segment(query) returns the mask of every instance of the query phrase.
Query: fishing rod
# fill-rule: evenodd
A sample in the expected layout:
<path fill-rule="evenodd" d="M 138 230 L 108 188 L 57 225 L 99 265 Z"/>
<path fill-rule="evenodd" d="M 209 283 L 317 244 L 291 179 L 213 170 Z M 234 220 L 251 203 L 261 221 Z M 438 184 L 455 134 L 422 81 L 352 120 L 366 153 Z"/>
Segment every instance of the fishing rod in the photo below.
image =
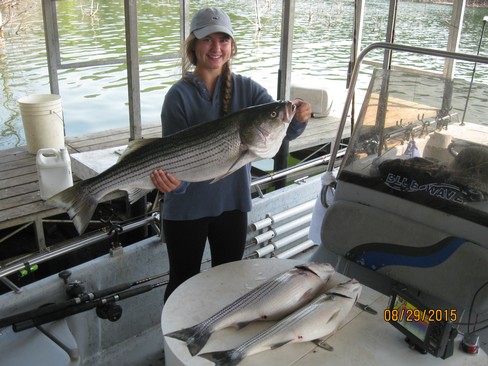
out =
<path fill-rule="evenodd" d="M 58 303 L 50 304 L 31 310 L 20 313 L 0 319 L 0 328 L 16 324 L 17 323 L 22 323 L 34 318 L 46 317 L 54 313 L 63 312 L 70 308 L 94 302 L 114 294 L 121 293 L 135 286 L 137 286 L 167 275 L 167 273 L 162 273 L 131 282 L 123 283 L 104 289 L 87 293 L 82 293 L 71 299 Z M 67 275 L 61 276 L 64 271 L 59 274 L 65 281 L 66 284 Z M 93 308 L 89 307 L 86 310 Z"/>
<path fill-rule="evenodd" d="M 160 287 L 168 283 L 167 281 L 163 281 L 154 284 L 146 285 L 127 290 L 87 302 L 65 308 L 55 312 L 51 312 L 45 315 L 33 317 L 24 321 L 12 324 L 12 328 L 14 332 L 18 332 L 45 324 L 57 320 L 95 308 L 97 308 L 97 315 L 102 318 L 105 318 L 111 321 L 115 321 L 121 318 L 122 309 L 119 307 L 116 312 L 107 312 L 106 316 L 102 316 L 102 313 L 98 311 L 101 307 L 113 304 L 118 301 L 122 300 L 150 291 L 155 288 Z"/>

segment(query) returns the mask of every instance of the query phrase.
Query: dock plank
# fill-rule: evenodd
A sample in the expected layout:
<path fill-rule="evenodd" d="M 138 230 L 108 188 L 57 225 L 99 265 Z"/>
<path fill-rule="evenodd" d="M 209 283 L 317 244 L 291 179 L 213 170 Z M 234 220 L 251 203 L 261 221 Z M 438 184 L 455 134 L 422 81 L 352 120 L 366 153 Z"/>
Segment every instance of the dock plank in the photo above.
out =
<path fill-rule="evenodd" d="M 37 182 L 32 181 L 24 184 L 19 184 L 17 185 L 4 188 L 3 189 L 0 185 L 0 201 L 3 200 L 24 194 L 27 192 L 35 192 L 39 190 L 39 186 Z M 2 201 L 2 209 L 5 209 L 4 202 Z"/>

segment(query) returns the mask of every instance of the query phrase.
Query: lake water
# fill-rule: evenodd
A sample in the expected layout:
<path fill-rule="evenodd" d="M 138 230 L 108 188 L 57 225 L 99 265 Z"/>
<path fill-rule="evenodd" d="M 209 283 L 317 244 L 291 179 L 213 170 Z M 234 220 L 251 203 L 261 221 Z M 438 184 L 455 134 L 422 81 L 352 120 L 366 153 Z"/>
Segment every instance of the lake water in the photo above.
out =
<path fill-rule="evenodd" d="M 25 95 L 50 93 L 40 0 L 25 0 L 20 3 L 28 12 L 13 19 L 4 30 L 4 38 L 0 40 L 0 150 L 26 144 L 17 100 Z M 333 89 L 344 90 L 351 46 L 354 0 L 296 0 L 296 13 L 292 82 L 311 82 Z M 66 134 L 72 136 L 129 125 L 125 64 L 85 68 L 60 70 L 59 83 L 63 106 Z M 279 60 L 281 0 L 260 0 L 256 2 L 247 0 L 191 0 L 191 14 L 203 6 L 220 6 L 228 12 L 232 19 L 239 52 L 233 64 L 233 71 L 249 76 L 266 86 L 271 94 L 275 96 Z M 125 49 L 123 0 L 65 0 L 57 2 L 62 63 L 125 58 Z M 395 41 L 400 44 L 441 49 L 446 48 L 451 10 L 451 5 L 430 4 L 399 1 L 399 7 Z M 179 53 L 179 0 L 145 0 L 138 3 L 140 57 L 174 55 Z M 159 123 L 161 107 L 165 92 L 180 76 L 180 63 L 178 59 L 142 62 L 140 69 L 142 123 Z M 362 46 L 385 40 L 389 0 L 368 0 L 366 4 Z M 459 52 L 477 53 L 484 15 L 488 15 L 488 9 L 466 8 Z M 423 68 L 430 71 L 441 72 L 444 60 L 403 54 L 393 57 L 394 65 Z M 474 65 L 467 63 L 458 63 L 456 76 L 469 82 Z M 478 65 L 475 76 L 475 83 L 487 83 L 488 71 L 486 65 Z M 488 55 L 488 40 L 481 45 L 481 55 Z M 382 61 L 382 52 L 371 53 L 370 59 Z M 98 11 L 91 15 L 90 8 L 92 2 Z M 360 86 L 368 82 L 366 77 Z"/>

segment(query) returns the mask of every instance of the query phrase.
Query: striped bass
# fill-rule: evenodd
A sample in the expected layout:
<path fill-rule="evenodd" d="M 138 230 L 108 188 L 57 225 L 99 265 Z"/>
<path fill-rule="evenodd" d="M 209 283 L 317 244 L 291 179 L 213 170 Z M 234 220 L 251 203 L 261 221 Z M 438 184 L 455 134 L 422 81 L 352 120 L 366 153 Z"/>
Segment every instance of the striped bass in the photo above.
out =
<path fill-rule="evenodd" d="M 205 346 L 212 333 L 221 329 L 233 326 L 240 329 L 255 320 L 275 320 L 280 319 L 312 300 L 317 294 L 324 290 L 325 284 L 335 271 L 333 267 L 329 264 L 306 263 L 295 267 L 270 279 L 247 293 L 197 325 L 167 334 L 166 336 L 178 339 L 186 342 L 190 353 L 194 356 Z"/>
<path fill-rule="evenodd" d="M 286 344 L 311 341 L 330 335 L 335 332 L 359 298 L 362 286 L 355 279 L 350 281 L 340 284 L 321 295 L 311 302 L 275 324 L 271 327 L 259 333 L 239 346 L 231 350 L 205 353 L 198 355 L 211 361 L 220 366 L 233 366 L 238 364 L 246 357 L 268 350 L 278 348 Z"/>
<path fill-rule="evenodd" d="M 172 174 L 181 181 L 192 182 L 221 179 L 249 163 L 258 159 L 271 158 L 277 153 L 285 136 L 289 123 L 295 114 L 295 105 L 288 101 L 280 101 L 247 108 L 214 121 L 203 123 L 163 138 L 145 139 L 132 142 L 116 164 L 94 177 L 80 182 L 50 198 L 46 203 L 66 210 L 80 234 L 84 232 L 100 200 L 106 195 L 117 190 L 128 191 L 129 201 L 133 203 L 155 188 L 150 178 L 150 173 L 158 168 Z"/>

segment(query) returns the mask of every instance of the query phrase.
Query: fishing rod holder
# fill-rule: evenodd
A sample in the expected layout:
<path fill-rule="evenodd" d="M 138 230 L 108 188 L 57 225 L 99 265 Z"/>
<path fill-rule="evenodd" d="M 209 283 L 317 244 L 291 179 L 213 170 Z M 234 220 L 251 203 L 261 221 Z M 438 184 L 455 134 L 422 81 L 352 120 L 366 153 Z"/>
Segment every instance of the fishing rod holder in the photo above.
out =
<path fill-rule="evenodd" d="M 5 266 L 0 266 L 0 280 L 15 292 L 21 292 L 20 288 L 13 284 L 9 285 L 11 281 L 8 281 L 7 276 L 17 273 L 23 270 L 28 266 L 32 266 L 44 262 L 89 246 L 107 239 L 107 231 L 98 231 L 60 244 L 56 249 L 32 255 L 17 262 L 15 262 Z M 123 231 L 126 232 L 149 225 L 160 235 L 159 222 L 159 214 L 155 213 L 151 213 L 151 215 L 142 218 L 136 221 L 125 224 L 120 224 Z"/>
<path fill-rule="evenodd" d="M 98 220 L 103 224 L 105 224 L 105 229 L 109 237 L 113 237 L 113 241 L 111 243 L 111 247 L 110 254 L 113 256 L 118 254 L 118 249 L 122 249 L 122 246 L 119 239 L 119 235 L 124 231 L 122 225 L 113 221 L 115 214 L 113 209 L 111 209 L 111 215 L 106 219 L 102 217 Z"/>

